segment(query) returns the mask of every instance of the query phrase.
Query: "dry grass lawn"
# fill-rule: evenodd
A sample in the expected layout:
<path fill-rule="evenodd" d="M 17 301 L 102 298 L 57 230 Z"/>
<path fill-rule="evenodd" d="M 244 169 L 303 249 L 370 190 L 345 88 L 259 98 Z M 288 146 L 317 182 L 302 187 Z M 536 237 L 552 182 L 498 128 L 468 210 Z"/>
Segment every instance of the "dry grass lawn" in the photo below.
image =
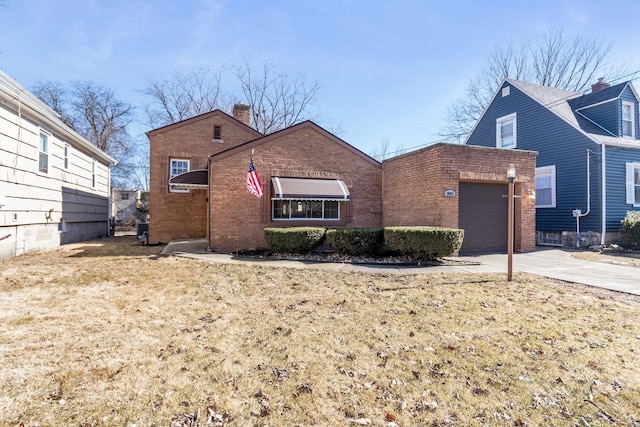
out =
<path fill-rule="evenodd" d="M 424 275 L 374 274 L 215 264 L 186 258 L 156 257 L 161 248 L 139 246 L 134 237 L 118 237 L 0 261 L 0 426 L 447 426 L 640 426 L 640 298 L 519 274 L 509 284 L 503 275 L 428 274 Z"/>

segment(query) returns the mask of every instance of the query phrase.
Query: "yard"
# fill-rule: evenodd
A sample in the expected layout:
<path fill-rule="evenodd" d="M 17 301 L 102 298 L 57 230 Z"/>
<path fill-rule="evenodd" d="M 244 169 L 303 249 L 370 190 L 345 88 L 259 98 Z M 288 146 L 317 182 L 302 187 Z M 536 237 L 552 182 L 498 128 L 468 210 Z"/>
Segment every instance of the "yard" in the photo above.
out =
<path fill-rule="evenodd" d="M 640 298 L 516 273 L 513 282 L 506 282 L 504 275 L 396 275 L 215 264 L 191 259 L 157 256 L 161 247 L 141 246 L 132 236 L 83 243 L 0 261 L 0 426 L 398 426 L 481 426 L 579 426 L 640 425 Z"/>

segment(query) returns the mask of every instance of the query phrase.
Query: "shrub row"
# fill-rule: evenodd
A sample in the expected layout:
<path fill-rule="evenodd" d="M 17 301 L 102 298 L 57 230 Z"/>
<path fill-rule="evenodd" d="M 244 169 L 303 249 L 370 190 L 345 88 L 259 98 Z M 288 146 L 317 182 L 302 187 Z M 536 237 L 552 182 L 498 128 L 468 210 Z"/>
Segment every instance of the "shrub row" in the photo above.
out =
<path fill-rule="evenodd" d="M 622 244 L 630 248 L 640 249 L 640 211 L 628 211 L 625 217 L 621 222 L 622 223 L 622 227 L 620 231 L 620 237 Z"/>
<path fill-rule="evenodd" d="M 278 252 L 295 253 L 306 253 L 321 245 L 324 239 L 335 253 L 355 256 L 362 255 L 373 255 L 382 253 L 407 256 L 416 259 L 433 259 L 457 253 L 462 244 L 464 231 L 459 229 L 451 229 L 435 227 L 398 227 L 372 228 L 354 228 L 332 229 L 326 230 L 320 227 L 296 227 L 292 228 L 268 228 L 264 230 L 266 240 L 271 250 Z"/>

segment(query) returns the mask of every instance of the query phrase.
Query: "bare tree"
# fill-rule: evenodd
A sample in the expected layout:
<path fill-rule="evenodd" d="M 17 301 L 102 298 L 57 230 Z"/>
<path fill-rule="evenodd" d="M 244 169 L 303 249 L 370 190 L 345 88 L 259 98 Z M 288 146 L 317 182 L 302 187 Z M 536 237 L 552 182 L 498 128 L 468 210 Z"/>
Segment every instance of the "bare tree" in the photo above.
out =
<path fill-rule="evenodd" d="M 214 72 L 206 68 L 200 68 L 189 72 L 183 72 L 174 71 L 169 78 L 161 80 L 151 80 L 142 92 L 151 100 L 145 108 L 149 125 L 153 128 L 173 123 L 217 109 L 228 110 L 231 104 L 228 97 L 222 92 L 222 73 L 218 71 Z"/>
<path fill-rule="evenodd" d="M 285 73 L 277 73 L 272 64 L 264 64 L 261 69 L 256 69 L 247 62 L 242 66 L 233 67 L 233 72 L 239 82 L 246 101 L 251 107 L 251 126 L 263 134 L 269 134 L 298 123 L 304 120 L 310 106 L 314 101 L 320 89 L 320 85 L 317 81 L 309 83 L 302 77 L 291 78 Z"/>
<path fill-rule="evenodd" d="M 72 117 L 67 115 L 70 113 L 68 99 L 69 94 L 66 88 L 59 82 L 45 80 L 41 80 L 29 90 L 37 97 L 59 114 L 63 122 L 75 130 L 75 129 Z"/>
<path fill-rule="evenodd" d="M 188 72 L 175 71 L 168 79 L 150 81 L 146 88 L 142 91 L 150 100 L 145 109 L 147 114 L 148 124 L 152 127 L 168 125 L 218 108 L 229 113 L 233 103 L 230 93 L 242 93 L 233 100 L 241 99 L 251 107 L 251 126 L 263 134 L 268 134 L 300 122 L 307 118 L 308 110 L 318 94 L 320 87 L 318 82 L 308 82 L 302 77 L 291 78 L 285 73 L 277 73 L 272 64 L 265 64 L 260 68 L 256 68 L 246 62 L 241 66 L 231 67 L 232 78 L 228 78 L 222 71 L 213 71 L 203 68 Z M 229 83 L 231 87 L 224 91 L 222 81 Z"/>
<path fill-rule="evenodd" d="M 494 51 L 491 56 L 488 67 L 476 78 L 470 81 L 464 97 L 456 100 L 450 105 L 445 119 L 447 124 L 439 134 L 453 142 L 464 142 L 500 84 L 506 77 L 547 86 L 579 92 L 583 91 L 596 81 L 596 76 L 608 76 L 608 80 L 613 80 L 623 74 L 623 69 L 614 70 L 608 63 L 612 47 L 600 41 L 577 37 L 572 39 L 565 36 L 562 30 L 557 30 L 548 33 L 535 43 L 522 42 L 517 49 L 512 45 Z"/>
<path fill-rule="evenodd" d="M 30 91 L 57 112 L 65 123 L 96 146 L 118 160 L 120 165 L 113 169 L 112 180 L 116 186 L 121 182 L 126 183 L 132 170 L 132 164 L 130 160 L 133 144 L 127 130 L 132 121 L 134 110 L 132 106 L 116 98 L 113 91 L 105 87 L 97 85 L 91 82 L 72 82 L 70 90 L 59 82 L 41 81 Z"/>

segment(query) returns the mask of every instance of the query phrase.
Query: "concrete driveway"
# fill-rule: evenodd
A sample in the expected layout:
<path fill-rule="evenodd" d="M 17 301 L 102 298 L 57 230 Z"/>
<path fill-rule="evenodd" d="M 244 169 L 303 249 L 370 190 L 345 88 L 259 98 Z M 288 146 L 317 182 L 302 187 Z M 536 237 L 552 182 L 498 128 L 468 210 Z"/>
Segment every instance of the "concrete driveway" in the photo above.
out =
<path fill-rule="evenodd" d="M 539 249 L 534 252 L 513 255 L 513 271 L 530 273 L 541 276 L 633 294 L 640 295 L 640 268 L 622 266 L 600 262 L 584 261 L 572 257 L 570 251 L 564 251 L 560 249 Z M 483 266 L 501 268 L 506 272 L 507 260 L 507 254 L 491 254 L 463 258 L 479 261 Z"/>
<path fill-rule="evenodd" d="M 450 265 L 436 266 L 361 265 L 343 263 L 325 263 L 284 260 L 273 260 L 265 258 L 245 257 L 221 253 L 207 252 L 205 239 L 200 240 L 177 241 L 167 244 L 161 255 L 184 256 L 222 263 L 236 263 L 269 265 L 293 268 L 315 268 L 348 271 L 364 271 L 368 272 L 413 274 L 449 272 L 455 273 L 507 273 L 507 254 L 493 254 L 450 258 L 461 262 Z M 640 295 L 640 268 L 628 267 L 604 263 L 579 260 L 572 257 L 571 252 L 558 249 L 540 249 L 534 252 L 513 255 L 513 272 L 523 272 L 556 279 L 633 294 Z"/>

